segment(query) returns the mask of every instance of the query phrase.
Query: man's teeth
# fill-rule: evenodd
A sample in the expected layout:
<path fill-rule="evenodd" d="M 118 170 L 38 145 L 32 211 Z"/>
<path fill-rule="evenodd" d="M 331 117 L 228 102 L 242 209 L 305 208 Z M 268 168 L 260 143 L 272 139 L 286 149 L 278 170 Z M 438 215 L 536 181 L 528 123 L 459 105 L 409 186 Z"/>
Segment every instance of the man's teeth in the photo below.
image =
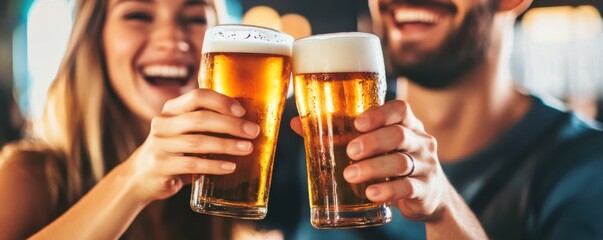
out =
<path fill-rule="evenodd" d="M 143 74 L 148 77 L 154 77 L 175 78 L 183 78 L 188 76 L 188 68 L 184 66 L 159 65 L 155 65 L 151 66 L 147 66 L 143 68 Z"/>
<path fill-rule="evenodd" d="M 432 12 L 425 10 L 397 10 L 394 15 L 396 22 L 399 23 L 415 22 L 428 23 L 432 24 L 437 22 L 438 20 L 438 16 Z"/>

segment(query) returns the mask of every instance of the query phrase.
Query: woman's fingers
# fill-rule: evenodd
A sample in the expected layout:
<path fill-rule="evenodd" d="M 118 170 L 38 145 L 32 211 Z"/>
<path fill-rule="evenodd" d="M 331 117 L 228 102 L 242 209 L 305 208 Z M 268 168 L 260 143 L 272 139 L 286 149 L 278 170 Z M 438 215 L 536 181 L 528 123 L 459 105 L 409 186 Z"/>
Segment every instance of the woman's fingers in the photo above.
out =
<path fill-rule="evenodd" d="M 184 174 L 179 176 L 183 183 L 183 185 L 187 185 L 192 183 L 193 182 L 192 179 L 193 175 L 191 174 Z M 236 163 L 235 165 L 235 170 L 236 168 Z"/>
<path fill-rule="evenodd" d="M 151 124 L 152 134 L 157 137 L 164 137 L 177 136 L 182 134 L 201 133 L 207 132 L 228 134 L 232 136 L 251 139 L 257 137 L 260 131 L 259 125 L 238 117 L 234 117 L 207 110 L 197 110 L 199 111 L 188 112 L 174 116 L 161 116 L 153 118 Z"/>
<path fill-rule="evenodd" d="M 253 150 L 253 144 L 247 140 L 233 139 L 197 134 L 189 134 L 173 138 L 158 138 L 154 139 L 154 145 L 161 148 L 161 150 L 169 155 L 180 155 L 186 153 L 191 153 L 202 154 L 206 153 L 219 154 L 224 154 L 242 156 L 250 154 Z"/>
<path fill-rule="evenodd" d="M 161 114 L 171 116 L 202 109 L 207 109 L 231 116 L 238 117 L 245 115 L 245 110 L 239 102 L 229 97 L 209 89 L 196 89 L 188 93 L 174 99 L 170 100 L 165 103 Z"/>
<path fill-rule="evenodd" d="M 162 171 L 171 175 L 194 174 L 211 174 L 220 175 L 232 173 L 236 168 L 236 164 L 232 162 L 219 160 L 207 159 L 202 158 L 193 156 L 174 156 L 164 160 L 166 161 L 161 167 Z M 185 182 L 191 182 L 186 180 L 185 180 Z"/>

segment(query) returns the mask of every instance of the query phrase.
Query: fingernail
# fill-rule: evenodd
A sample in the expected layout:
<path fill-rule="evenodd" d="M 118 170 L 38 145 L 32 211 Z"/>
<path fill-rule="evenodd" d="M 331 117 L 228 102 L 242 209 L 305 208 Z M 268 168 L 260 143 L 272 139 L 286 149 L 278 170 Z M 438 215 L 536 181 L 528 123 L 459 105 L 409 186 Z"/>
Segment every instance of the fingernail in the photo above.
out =
<path fill-rule="evenodd" d="M 241 106 L 237 104 L 233 104 L 231 107 L 231 112 L 236 116 L 243 116 L 245 113 L 246 112 L 245 109 Z"/>
<path fill-rule="evenodd" d="M 355 123 L 357 129 L 359 130 L 363 130 L 368 129 L 369 125 L 369 118 L 365 116 L 360 116 L 356 118 Z"/>
<path fill-rule="evenodd" d="M 356 156 L 359 154 L 360 154 L 362 146 L 360 142 L 358 141 L 353 141 L 349 143 L 347 151 L 349 156 Z"/>
<path fill-rule="evenodd" d="M 238 141 L 236 144 L 236 148 L 241 151 L 248 151 L 251 147 L 251 143 L 247 141 Z"/>
<path fill-rule="evenodd" d="M 373 196 L 375 197 L 379 195 L 380 193 L 379 189 L 377 187 L 371 186 L 366 189 L 366 192 L 367 196 Z"/>
<path fill-rule="evenodd" d="M 246 122 L 243 127 L 246 134 L 253 137 L 257 136 L 260 130 L 258 125 L 250 122 Z"/>
<path fill-rule="evenodd" d="M 358 173 L 359 171 L 357 166 L 350 166 L 344 170 L 344 178 L 348 180 L 352 180 L 355 179 L 358 175 Z"/>
<path fill-rule="evenodd" d="M 222 170 L 230 171 L 235 170 L 236 166 L 236 164 L 229 162 L 225 162 L 227 163 L 222 163 L 220 167 L 221 167 Z"/>

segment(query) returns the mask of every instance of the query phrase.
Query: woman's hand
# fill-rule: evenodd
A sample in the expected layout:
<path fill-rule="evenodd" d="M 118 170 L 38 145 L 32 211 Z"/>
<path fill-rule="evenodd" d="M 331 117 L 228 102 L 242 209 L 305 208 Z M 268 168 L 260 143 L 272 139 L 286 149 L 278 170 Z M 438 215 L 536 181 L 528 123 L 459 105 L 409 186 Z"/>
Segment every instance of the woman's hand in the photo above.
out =
<path fill-rule="evenodd" d="M 133 177 L 138 196 L 145 201 L 150 201 L 170 197 L 179 191 L 183 185 L 191 180 L 190 174 L 230 174 L 236 169 L 236 163 L 226 161 L 203 159 L 202 154 L 214 154 L 247 155 L 253 151 L 253 145 L 249 140 L 258 136 L 260 130 L 258 125 L 241 118 L 246 112 L 236 100 L 211 90 L 205 89 L 197 89 L 174 99 L 166 102 L 160 115 L 152 119 L 150 132 L 147 139 L 125 163 Z M 240 139 L 219 137 L 224 134 L 233 136 Z"/>

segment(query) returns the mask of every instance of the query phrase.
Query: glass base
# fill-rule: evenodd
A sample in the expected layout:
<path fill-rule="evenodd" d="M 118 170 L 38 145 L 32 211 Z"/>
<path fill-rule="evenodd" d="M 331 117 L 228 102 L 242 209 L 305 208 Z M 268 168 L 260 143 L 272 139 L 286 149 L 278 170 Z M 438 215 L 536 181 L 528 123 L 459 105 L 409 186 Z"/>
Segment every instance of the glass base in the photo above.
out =
<path fill-rule="evenodd" d="M 374 206 L 370 208 L 355 208 L 345 207 L 337 209 L 337 211 L 333 208 L 329 209 L 323 208 L 313 208 L 311 211 L 311 222 L 312 226 L 318 229 L 336 229 L 359 228 L 383 225 L 390 222 L 392 217 L 391 207 L 385 205 L 378 206 Z"/>
<path fill-rule="evenodd" d="M 254 207 L 235 205 L 214 203 L 202 201 L 197 201 L 196 204 L 191 203 L 191 207 L 195 212 L 217 216 L 235 218 L 239 219 L 256 220 L 260 220 L 264 219 L 267 213 L 267 207 Z"/>

